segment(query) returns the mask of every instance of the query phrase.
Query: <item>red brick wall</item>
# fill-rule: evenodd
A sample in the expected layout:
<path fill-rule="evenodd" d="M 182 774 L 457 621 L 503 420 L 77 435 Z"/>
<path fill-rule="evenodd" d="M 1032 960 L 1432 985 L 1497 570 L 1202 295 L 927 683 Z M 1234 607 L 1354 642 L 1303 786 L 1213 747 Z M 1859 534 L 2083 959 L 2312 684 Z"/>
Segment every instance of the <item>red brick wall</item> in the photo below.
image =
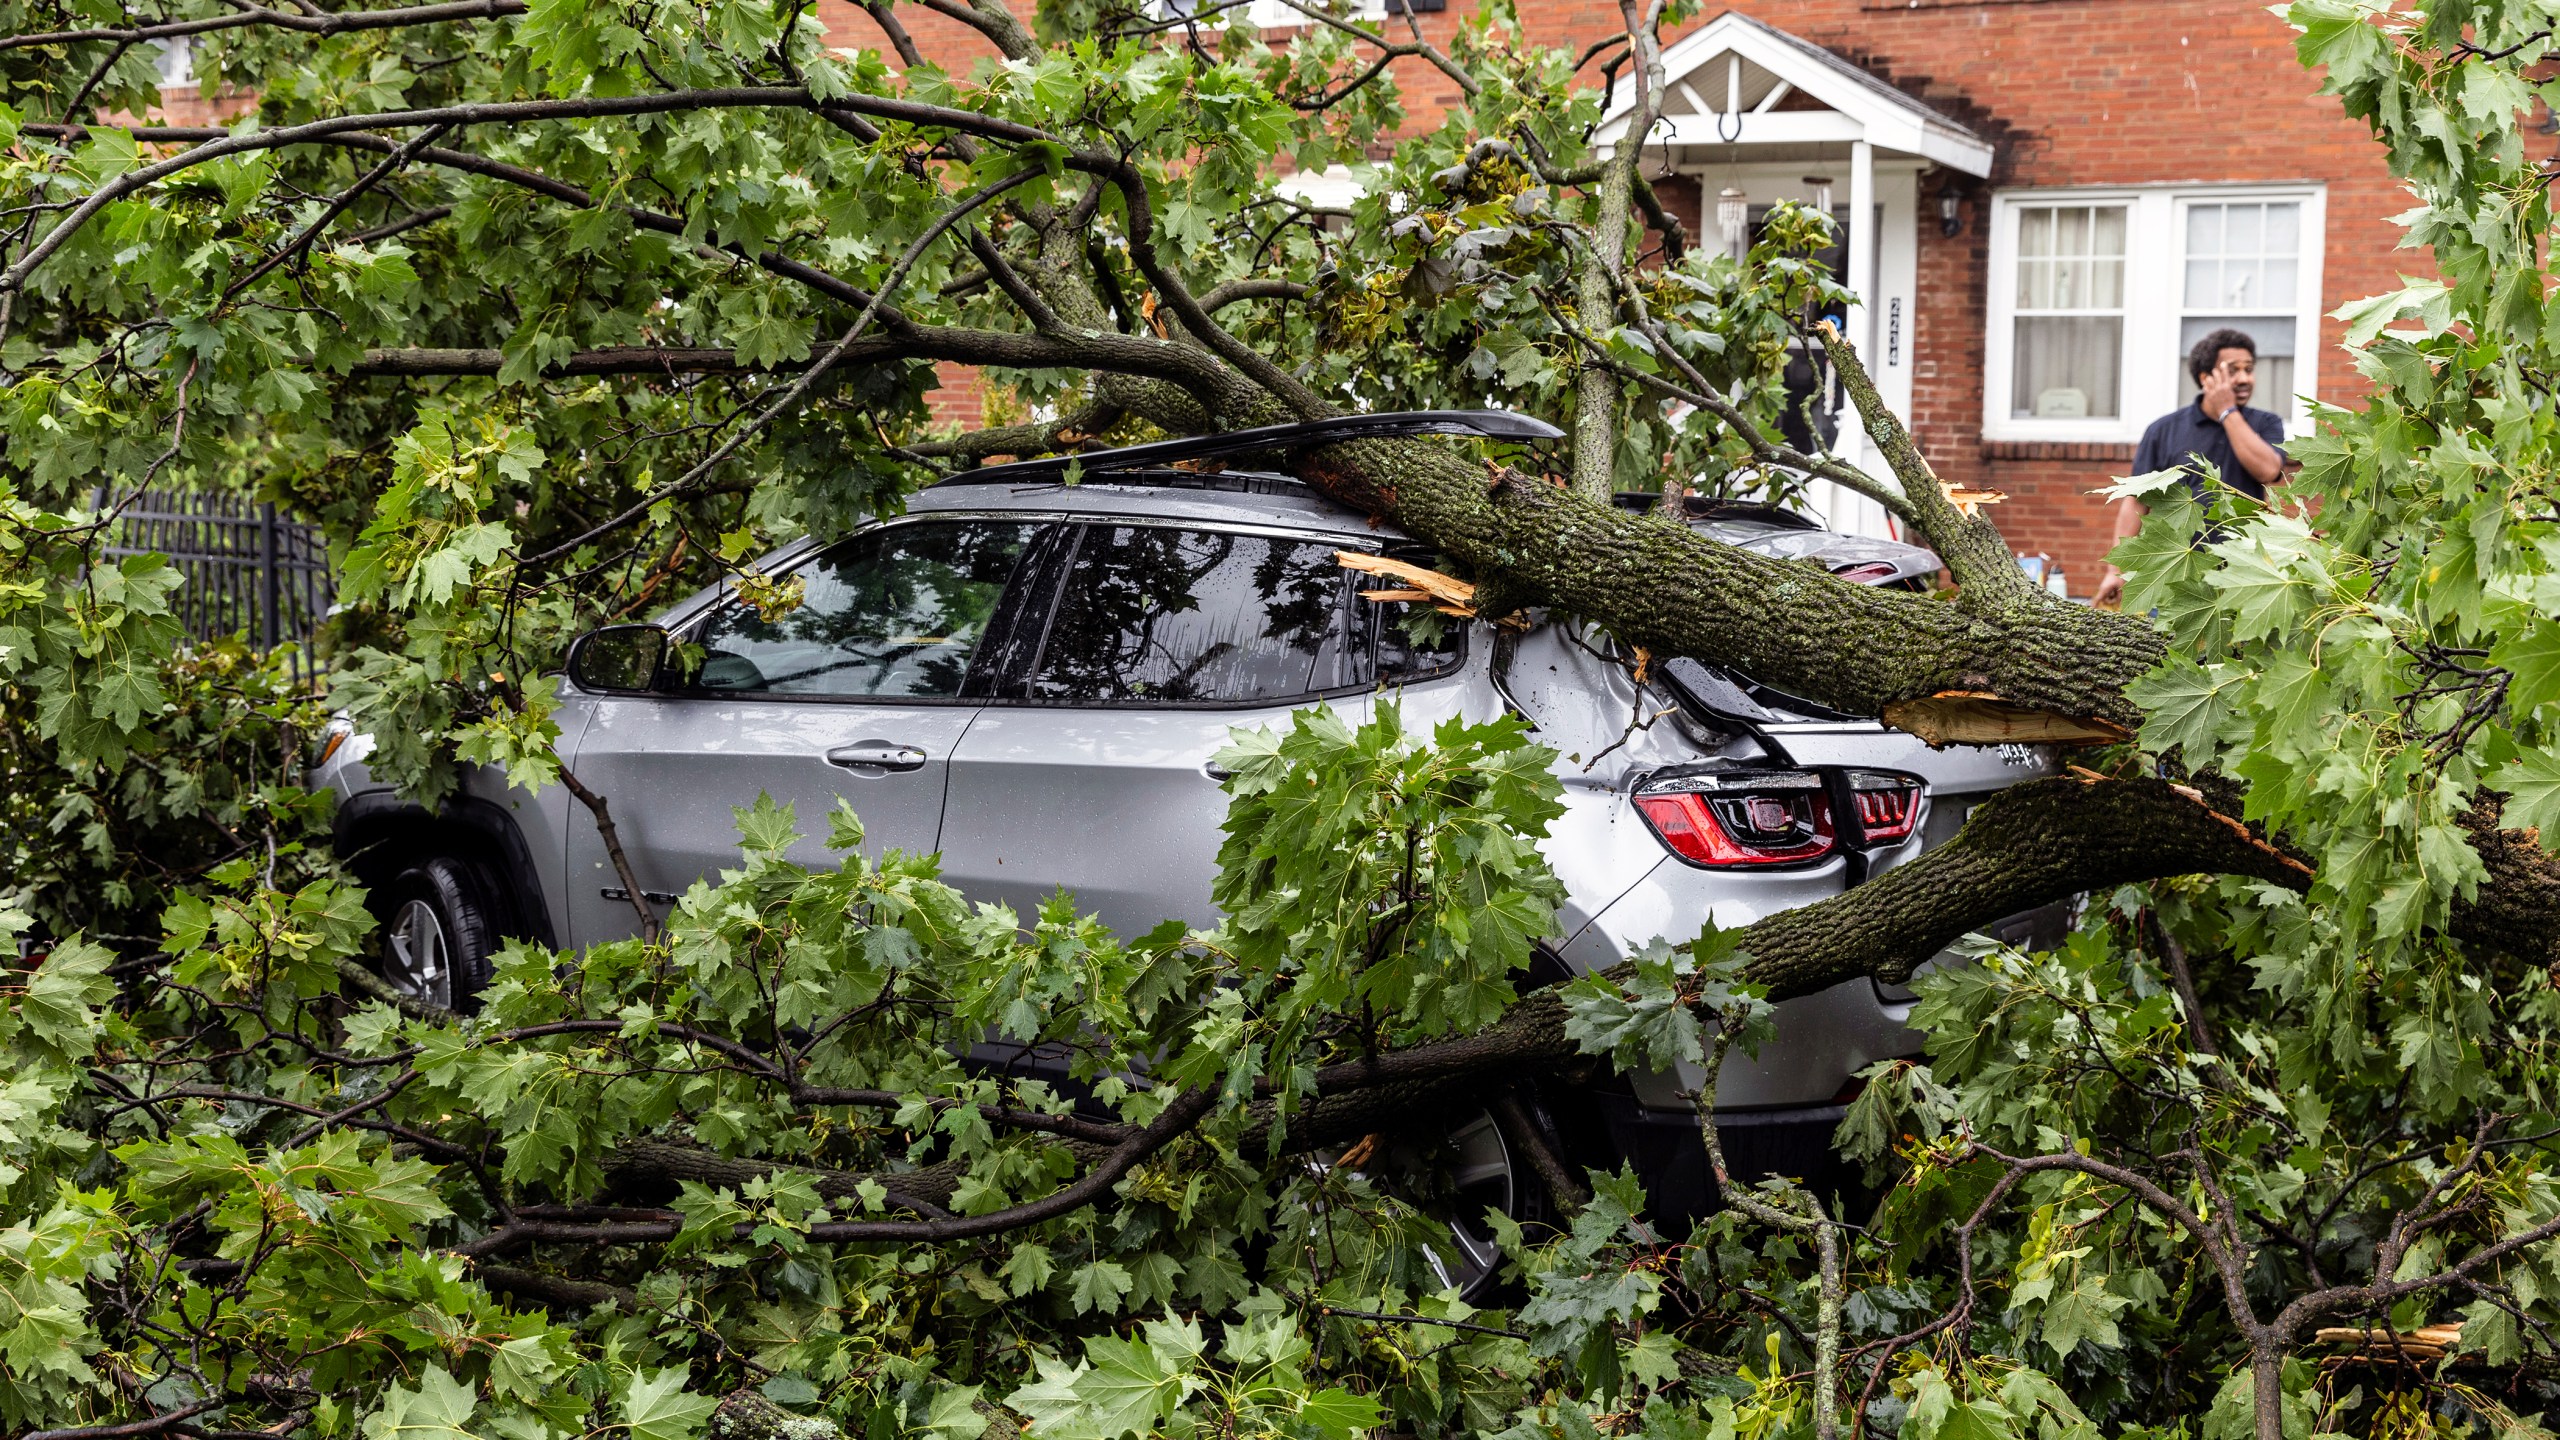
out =
<path fill-rule="evenodd" d="M 2401 233 L 2387 218 L 2408 206 L 2363 127 L 2346 119 L 2293 57 L 2291 30 L 2257 4 L 2230 0 L 2171 0 L 2139 6 L 2118 0 L 2013 0 L 2009 3 L 1869 0 L 1749 5 L 1755 16 L 1827 45 L 1996 139 L 2000 155 L 1990 184 L 1997 188 L 2190 182 L 2321 181 L 2327 186 L 2325 251 L 2319 311 L 2392 287 L 2398 273 L 2425 269 L 2424 255 L 2396 250 Z M 1915 354 L 1919 371 L 1911 422 L 1942 474 L 2010 494 L 1994 515 L 2017 549 L 2053 553 L 2083 593 L 2098 574 L 2110 534 L 2105 502 L 2086 493 L 2127 470 L 2132 447 L 1984 444 L 1980 431 L 1988 208 L 1979 197 L 1965 208 L 1965 232 L 1949 241 L 1923 218 Z M 2336 349 L 2343 327 L 2323 319 L 2320 399 L 2350 404 L 2365 387 Z M 1934 215 L 1935 183 L 1923 178 L 1923 217 Z"/>
<path fill-rule="evenodd" d="M 2407 206 L 2362 127 L 2347 121 L 2293 57 L 2291 31 L 2256 0 L 1743 0 L 1736 8 L 1834 51 L 1995 140 L 1999 154 L 1990 188 L 2202 182 L 2325 182 L 2327 238 L 2320 311 L 2392 286 L 2398 272 L 2423 270 L 2425 257 L 2396 249 L 2400 233 L 2386 218 Z M 1933 220 L 1942 175 L 1923 175 L 1912 427 L 1945 478 L 2010 494 L 1995 515 L 2018 549 L 2053 553 L 2084 592 L 2099 570 L 2109 531 L 2105 504 L 2087 494 L 2124 469 L 2131 447 L 1985 445 L 1981 432 L 1988 189 L 1974 188 L 1959 236 L 1942 239 Z M 1517 0 L 1529 41 L 1577 51 L 1618 28 L 1617 7 L 1600 0 Z M 1414 126 L 1431 126 L 1458 97 L 1447 79 L 1416 59 L 1397 67 Z M 982 38 L 915 5 L 897 6 L 930 55 L 967 57 L 990 53 Z M 2341 327 L 2324 319 L 2320 398 L 2351 402 L 2362 384 L 2334 349 Z M 878 28 L 846 0 L 820 0 L 840 45 L 878 46 Z M 1473 0 L 1452 0 L 1452 10 L 1420 17 L 1425 36 L 1445 44 Z"/>
<path fill-rule="evenodd" d="M 937 428 L 975 429 L 983 426 L 985 397 L 981 372 L 977 368 L 944 363 L 938 367 L 940 386 L 926 396 L 932 423 Z"/>

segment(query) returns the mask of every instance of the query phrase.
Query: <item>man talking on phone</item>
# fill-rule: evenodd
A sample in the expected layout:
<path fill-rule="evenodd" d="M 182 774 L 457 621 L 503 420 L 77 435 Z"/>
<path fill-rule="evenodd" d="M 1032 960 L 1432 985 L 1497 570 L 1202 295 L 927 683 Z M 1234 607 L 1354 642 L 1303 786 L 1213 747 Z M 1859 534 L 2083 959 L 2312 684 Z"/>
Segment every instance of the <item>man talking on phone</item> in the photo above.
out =
<path fill-rule="evenodd" d="M 2136 476 L 2183 467 L 2188 488 L 2203 503 L 2213 478 L 2255 499 L 2265 499 L 2267 486 L 2281 482 L 2285 465 L 2283 420 L 2274 413 L 2247 405 L 2254 392 L 2255 342 L 2248 334 L 2227 328 L 2206 333 L 2189 352 L 2186 365 L 2202 391 L 2194 403 L 2155 421 L 2143 434 L 2131 470 Z M 2147 511 L 2141 501 L 2128 495 L 2117 503 L 2113 540 L 2120 542 L 2138 532 Z M 2111 609 L 2120 604 L 2125 577 L 2110 564 L 2093 597 L 2098 607 Z"/>

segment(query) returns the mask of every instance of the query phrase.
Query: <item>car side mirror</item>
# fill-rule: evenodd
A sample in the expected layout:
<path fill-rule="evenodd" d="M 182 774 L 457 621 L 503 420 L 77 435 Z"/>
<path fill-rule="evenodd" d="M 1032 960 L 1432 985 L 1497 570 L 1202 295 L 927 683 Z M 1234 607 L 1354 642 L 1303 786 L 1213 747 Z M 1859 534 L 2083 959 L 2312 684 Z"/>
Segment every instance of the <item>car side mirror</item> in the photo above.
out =
<path fill-rule="evenodd" d="M 668 632 L 653 624 L 622 624 L 603 627 L 579 637 L 569 648 L 565 667 L 571 681 L 584 691 L 644 695 L 659 690 L 662 670 L 671 644 Z"/>

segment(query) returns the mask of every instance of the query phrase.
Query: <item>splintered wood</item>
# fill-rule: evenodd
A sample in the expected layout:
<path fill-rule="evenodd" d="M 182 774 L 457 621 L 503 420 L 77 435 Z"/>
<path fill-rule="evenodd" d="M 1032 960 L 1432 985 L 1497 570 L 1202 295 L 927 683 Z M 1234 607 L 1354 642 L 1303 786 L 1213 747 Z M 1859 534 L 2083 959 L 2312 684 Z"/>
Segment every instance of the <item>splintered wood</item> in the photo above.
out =
<path fill-rule="evenodd" d="M 2350 1362 L 2431 1364 L 2441 1360 L 2460 1340 L 2462 1327 L 2458 1322 L 2418 1327 L 2410 1332 L 2395 1332 L 2386 1327 L 2327 1327 L 2317 1330 L 2316 1341 L 2325 1344 L 2344 1344 L 2356 1347 L 2337 1359 Z"/>
<path fill-rule="evenodd" d="M 1997 490 L 1968 488 L 1954 483 L 1941 481 L 1940 486 L 1942 494 L 1963 515 L 1969 518 L 1977 516 L 1982 506 L 2001 503 L 2007 498 L 2005 493 Z"/>
<path fill-rule="evenodd" d="M 1952 744 L 2046 743 L 2064 745 L 2113 744 L 2129 737 L 2123 728 L 2103 719 L 2067 716 L 2011 702 L 1989 691 L 1945 691 L 1918 699 L 1894 702 L 1883 707 L 1883 723 L 1917 736 L 1934 747 Z"/>
<path fill-rule="evenodd" d="M 1363 597 L 1374 602 L 1405 601 L 1431 603 L 1444 614 L 1472 618 L 1476 613 L 1473 604 L 1475 586 L 1420 565 L 1364 552 L 1336 551 L 1337 563 L 1346 568 L 1406 582 L 1403 587 L 1361 591 Z"/>

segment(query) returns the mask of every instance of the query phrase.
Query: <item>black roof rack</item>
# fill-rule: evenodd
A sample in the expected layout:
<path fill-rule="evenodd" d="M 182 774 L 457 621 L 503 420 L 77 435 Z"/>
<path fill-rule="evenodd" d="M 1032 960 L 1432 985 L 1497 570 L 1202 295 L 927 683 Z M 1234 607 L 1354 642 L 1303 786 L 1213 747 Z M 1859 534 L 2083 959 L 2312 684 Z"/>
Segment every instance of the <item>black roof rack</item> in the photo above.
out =
<path fill-rule="evenodd" d="M 1345 416 L 1319 421 L 1252 428 L 1066 456 L 1051 456 L 964 471 L 935 484 L 998 484 L 1062 479 L 1073 464 L 1083 477 L 1134 469 L 1161 469 L 1178 462 L 1244 453 L 1299 448 L 1361 438 L 1387 438 L 1434 434 L 1466 435 L 1507 440 L 1547 440 L 1563 438 L 1562 430 L 1532 417 L 1496 410 L 1435 410 Z"/>

